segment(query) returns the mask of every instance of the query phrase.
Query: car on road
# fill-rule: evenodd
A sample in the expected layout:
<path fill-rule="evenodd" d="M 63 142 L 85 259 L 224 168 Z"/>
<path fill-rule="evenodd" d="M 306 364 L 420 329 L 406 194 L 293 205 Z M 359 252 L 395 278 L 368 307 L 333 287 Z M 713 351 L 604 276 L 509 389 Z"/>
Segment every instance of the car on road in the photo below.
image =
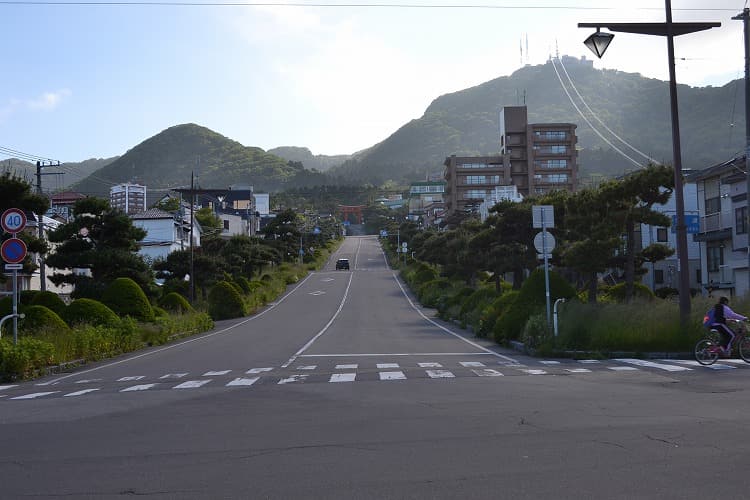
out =
<path fill-rule="evenodd" d="M 350 264 L 348 259 L 342 258 L 343 259 L 338 259 L 335 266 L 336 270 L 342 270 L 344 269 L 349 270 L 350 268 Z"/>

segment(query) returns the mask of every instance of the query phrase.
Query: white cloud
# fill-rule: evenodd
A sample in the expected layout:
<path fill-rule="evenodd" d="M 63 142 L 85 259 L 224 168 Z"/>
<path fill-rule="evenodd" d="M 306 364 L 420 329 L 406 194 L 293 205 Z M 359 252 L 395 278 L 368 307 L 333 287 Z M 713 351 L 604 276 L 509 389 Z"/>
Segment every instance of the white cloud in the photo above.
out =
<path fill-rule="evenodd" d="M 61 90 L 46 92 L 35 98 L 27 101 L 27 105 L 30 110 L 51 111 L 57 108 L 63 100 L 71 95 L 71 91 L 67 89 L 61 89 Z"/>

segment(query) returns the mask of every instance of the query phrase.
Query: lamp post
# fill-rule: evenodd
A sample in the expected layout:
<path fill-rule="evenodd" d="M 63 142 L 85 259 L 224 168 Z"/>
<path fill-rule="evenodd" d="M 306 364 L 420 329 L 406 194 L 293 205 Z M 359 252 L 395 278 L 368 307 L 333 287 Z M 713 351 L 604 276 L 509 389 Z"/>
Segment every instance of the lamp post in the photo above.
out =
<path fill-rule="evenodd" d="M 674 188 L 677 220 L 676 231 L 679 272 L 679 299 L 681 324 L 687 324 L 690 312 L 690 287 L 689 264 L 687 249 L 687 228 L 685 222 L 684 195 L 683 188 L 677 92 L 675 72 L 674 37 L 681 35 L 702 31 L 721 26 L 719 22 L 702 22 L 676 23 L 672 22 L 671 0 L 665 0 L 666 23 L 578 23 L 578 28 L 594 28 L 598 30 L 584 42 L 598 57 L 602 57 L 614 35 L 599 32 L 602 27 L 611 31 L 661 36 L 667 37 L 672 132 L 673 146 Z"/>

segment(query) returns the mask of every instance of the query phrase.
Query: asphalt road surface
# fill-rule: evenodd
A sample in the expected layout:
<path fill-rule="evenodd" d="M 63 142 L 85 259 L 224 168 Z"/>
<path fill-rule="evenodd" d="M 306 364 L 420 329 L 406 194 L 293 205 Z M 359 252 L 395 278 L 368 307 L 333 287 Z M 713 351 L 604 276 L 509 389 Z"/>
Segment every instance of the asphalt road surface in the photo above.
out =
<path fill-rule="evenodd" d="M 750 453 L 744 430 L 750 417 L 749 366 L 731 359 L 707 368 L 688 361 L 568 360 L 529 358 L 482 341 L 434 316 L 434 311 L 421 308 L 389 268 L 375 237 L 349 237 L 324 270 L 310 275 L 254 317 L 223 323 L 207 334 L 31 382 L 0 385 L 0 499 L 87 499 L 139 497 L 159 499 L 490 499 L 623 499 L 748 498 Z M 334 271 L 335 258 L 350 258 L 351 271 Z"/>

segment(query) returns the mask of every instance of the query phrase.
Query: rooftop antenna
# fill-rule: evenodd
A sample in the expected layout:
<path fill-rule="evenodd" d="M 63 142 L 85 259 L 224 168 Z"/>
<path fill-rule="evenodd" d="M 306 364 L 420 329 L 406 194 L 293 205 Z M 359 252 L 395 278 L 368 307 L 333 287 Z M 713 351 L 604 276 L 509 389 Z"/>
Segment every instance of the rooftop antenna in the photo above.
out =
<path fill-rule="evenodd" d="M 526 46 L 526 62 L 527 66 L 530 62 L 529 57 L 528 36 L 528 33 L 525 34 L 526 40 L 525 38 Z"/>
<path fill-rule="evenodd" d="M 555 41 L 555 47 L 556 57 L 559 61 L 560 56 L 559 53 L 559 48 L 557 38 Z"/>
<path fill-rule="evenodd" d="M 519 39 L 520 58 L 520 63 L 522 67 L 524 62 L 523 55 L 523 44 L 521 39 Z"/>

